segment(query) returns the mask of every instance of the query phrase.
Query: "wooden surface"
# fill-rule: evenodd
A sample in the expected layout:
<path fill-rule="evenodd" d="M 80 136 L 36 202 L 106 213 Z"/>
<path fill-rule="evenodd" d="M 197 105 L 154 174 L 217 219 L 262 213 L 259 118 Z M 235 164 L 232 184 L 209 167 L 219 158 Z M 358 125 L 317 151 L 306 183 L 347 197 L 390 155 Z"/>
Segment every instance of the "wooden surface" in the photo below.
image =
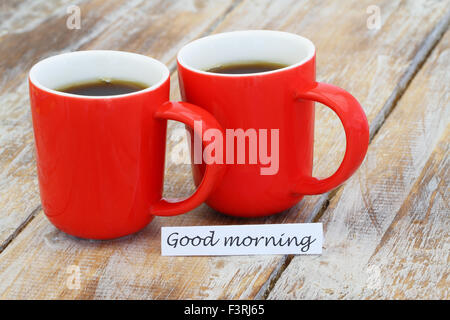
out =
<path fill-rule="evenodd" d="M 322 257 L 295 257 L 283 273 L 269 297 L 357 298 L 388 297 L 396 298 L 448 297 L 449 283 L 448 259 L 450 222 L 448 196 L 450 182 L 448 156 L 449 131 L 447 127 L 450 111 L 448 106 L 450 75 L 447 67 L 450 56 L 450 32 L 447 32 L 379 131 L 372 143 L 365 162 L 358 172 L 333 198 L 320 220 L 327 230 Z M 298 277 L 299 273 L 307 276 Z"/>
<path fill-rule="evenodd" d="M 388 299 L 449 299 L 449 218 L 448 195 L 449 172 L 448 153 L 449 138 L 450 36 L 448 30 L 450 1 L 357 1 L 240 0 L 108 1 L 21 1 L 2 1 L 0 9 L 0 297 L 4 299 L 32 298 L 85 299 L 121 298 L 140 299 L 297 299 L 301 298 Z M 62 52 L 89 49 L 108 49 L 132 51 L 152 56 L 167 64 L 172 71 L 172 99 L 179 99 L 175 65 L 176 52 L 187 42 L 209 34 L 240 29 L 269 29 L 289 31 L 308 37 L 316 44 L 318 80 L 337 84 L 356 96 L 366 111 L 370 124 L 372 140 L 366 161 L 354 176 L 339 189 L 324 195 L 307 197 L 295 207 L 281 214 L 263 219 L 239 219 L 223 216 L 204 205 L 185 215 L 173 218 L 157 218 L 140 233 L 116 241 L 99 242 L 76 239 L 57 230 L 50 224 L 41 210 L 34 162 L 33 139 L 27 92 L 26 75 L 30 67 L 42 58 Z M 323 256 L 189 257 L 160 257 L 160 226 L 175 226 L 303 222 L 323 221 L 325 234 Z M 317 104 L 316 119 L 315 174 L 322 177 L 333 173 L 343 156 L 345 141 L 342 128 L 336 116 L 323 106 Z M 194 189 L 189 166 L 175 164 L 168 155 L 166 168 L 165 193 L 169 195 L 188 195 Z M 81 30 L 66 29 L 67 7 L 75 3 L 81 7 Z M 374 4 L 380 7 L 381 28 L 372 30 L 367 27 L 367 8 Z M 176 133 L 182 126 L 171 121 L 168 134 L 168 154 L 181 144 Z M 68 285 L 73 265 L 80 270 L 80 288 Z"/>

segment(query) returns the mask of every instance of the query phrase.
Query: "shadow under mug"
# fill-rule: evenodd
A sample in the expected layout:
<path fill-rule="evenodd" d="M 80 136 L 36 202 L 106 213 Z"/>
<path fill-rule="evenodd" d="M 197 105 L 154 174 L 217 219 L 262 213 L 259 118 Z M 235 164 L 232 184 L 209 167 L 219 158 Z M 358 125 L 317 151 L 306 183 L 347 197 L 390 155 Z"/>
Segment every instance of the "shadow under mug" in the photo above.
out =
<path fill-rule="evenodd" d="M 366 154 L 369 141 L 369 129 L 366 115 L 357 100 L 349 93 L 335 86 L 316 81 L 316 51 L 312 42 L 304 37 L 284 32 L 264 30 L 251 30 L 217 34 L 194 41 L 182 48 L 178 55 L 178 68 L 181 92 L 183 100 L 200 106 L 211 113 L 226 131 L 226 145 L 222 162 L 226 164 L 227 170 L 220 184 L 205 202 L 211 207 L 220 212 L 234 216 L 253 217 L 269 215 L 281 212 L 295 205 L 306 195 L 321 194 L 337 187 L 349 178 L 361 164 Z M 330 178 L 318 179 L 312 176 L 314 136 L 314 102 L 319 102 L 331 108 L 341 120 L 345 131 L 347 146 L 342 164 Z M 204 71 L 216 67 L 241 62 L 273 62 L 289 66 L 273 71 L 253 74 L 221 74 Z M 276 148 L 268 146 L 268 150 L 277 151 L 277 158 L 272 154 L 272 161 L 279 162 L 267 164 L 267 159 L 261 160 L 261 135 L 257 136 L 258 142 L 249 140 L 265 130 L 268 145 L 277 143 Z M 193 167 L 194 180 L 198 186 L 204 174 L 205 164 L 195 163 Z M 237 155 L 239 139 L 247 144 L 242 149 L 245 154 Z M 278 132 L 278 141 L 268 140 L 269 132 Z M 273 174 L 262 174 L 263 169 L 274 165 Z M 247 162 L 239 162 L 239 156 Z M 250 162 L 251 156 L 258 161 Z M 229 137 L 235 140 L 229 144 Z"/>
<path fill-rule="evenodd" d="M 67 233 L 78 237 L 92 239 L 111 239 L 131 234 L 145 227 L 155 215 L 168 216 L 185 213 L 200 205 L 209 195 L 222 175 L 224 167 L 218 164 L 207 165 L 205 176 L 192 196 L 183 200 L 162 198 L 163 186 L 167 119 L 180 121 L 193 128 L 195 120 L 201 122 L 204 130 L 211 128 L 222 130 L 213 116 L 203 109 L 188 103 L 178 102 L 169 102 L 170 74 L 166 66 L 157 60 L 137 54 L 115 51 L 81 51 L 58 55 L 43 60 L 31 68 L 29 75 L 29 87 L 36 151 L 36 158 L 41 201 L 46 216 L 58 228 Z M 54 90 L 71 85 L 101 79 L 115 79 L 148 84 L 148 89 L 124 95 L 91 97 L 69 94 Z M 204 132 L 195 132 L 201 136 Z"/>

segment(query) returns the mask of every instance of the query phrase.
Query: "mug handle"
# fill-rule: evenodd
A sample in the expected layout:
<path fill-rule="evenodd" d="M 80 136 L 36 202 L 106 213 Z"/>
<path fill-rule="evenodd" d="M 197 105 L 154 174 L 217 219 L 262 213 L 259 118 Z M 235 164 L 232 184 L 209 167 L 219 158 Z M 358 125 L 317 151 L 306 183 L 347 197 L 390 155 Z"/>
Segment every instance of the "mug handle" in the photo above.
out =
<path fill-rule="evenodd" d="M 173 216 L 182 214 L 192 210 L 197 207 L 206 200 L 206 199 L 214 189 L 217 183 L 223 175 L 225 166 L 220 164 L 213 163 L 211 164 L 206 164 L 206 170 L 202 181 L 195 192 L 189 197 L 183 200 L 177 199 L 162 199 L 151 207 L 150 214 L 157 216 Z M 195 132 L 196 129 L 194 125 L 195 121 L 202 121 L 202 130 L 217 129 L 223 132 L 222 128 L 215 118 L 207 111 L 195 105 L 184 102 L 166 102 L 159 107 L 154 116 L 158 119 L 171 120 L 182 122 L 189 126 L 193 129 L 195 134 L 203 138 L 203 132 Z"/>
<path fill-rule="evenodd" d="M 295 192 L 304 195 L 315 195 L 325 193 L 339 186 L 347 180 L 359 167 L 363 161 L 367 152 L 369 141 L 369 127 L 366 115 L 358 101 L 350 94 L 344 90 L 336 86 L 324 83 L 316 82 L 313 87 L 304 92 L 300 92 L 296 97 L 298 99 L 310 100 L 324 104 L 334 111 L 342 122 L 345 131 L 347 144 L 344 158 L 338 170 L 331 176 L 324 179 L 320 179 L 313 177 L 308 177 L 300 182 L 296 187 Z"/>

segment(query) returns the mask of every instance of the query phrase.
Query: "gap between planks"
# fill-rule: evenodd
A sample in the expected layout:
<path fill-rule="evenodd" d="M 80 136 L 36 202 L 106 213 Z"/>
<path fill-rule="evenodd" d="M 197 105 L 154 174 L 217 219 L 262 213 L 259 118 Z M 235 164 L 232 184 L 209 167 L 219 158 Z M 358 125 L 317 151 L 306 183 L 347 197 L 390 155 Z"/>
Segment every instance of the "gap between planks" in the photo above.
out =
<path fill-rule="evenodd" d="M 225 12 L 212 22 L 208 28 L 203 32 L 199 34 L 198 38 L 200 38 L 208 36 L 212 34 L 213 34 L 214 30 L 222 23 L 227 16 L 229 14 L 233 11 L 240 5 L 245 1 L 243 0 L 233 0 L 233 1 L 230 5 L 225 11 Z M 177 70 L 177 59 L 176 57 L 168 64 L 168 68 L 172 77 Z"/>
<path fill-rule="evenodd" d="M 39 205 L 31 212 L 31 213 L 14 231 L 9 237 L 5 239 L 3 243 L 0 244 L 0 254 L 4 251 L 9 244 L 19 235 L 21 231 L 27 227 L 28 225 L 41 210 L 43 206 Z"/>
<path fill-rule="evenodd" d="M 411 82 L 422 68 L 428 58 L 432 53 L 434 48 L 438 45 L 448 28 L 450 23 L 450 9 L 446 14 L 436 25 L 419 47 L 413 59 L 386 102 L 380 111 L 370 125 L 370 143 L 372 142 L 388 117 L 396 107 L 398 102 L 407 90 Z M 254 299 L 266 300 L 270 294 L 275 285 L 294 257 L 294 255 L 287 255 L 282 258 L 281 263 L 277 266 Z M 317 212 L 312 214 L 311 222 L 318 222 L 326 211 L 331 201 L 342 187 L 342 186 L 320 196 L 319 204 Z"/>

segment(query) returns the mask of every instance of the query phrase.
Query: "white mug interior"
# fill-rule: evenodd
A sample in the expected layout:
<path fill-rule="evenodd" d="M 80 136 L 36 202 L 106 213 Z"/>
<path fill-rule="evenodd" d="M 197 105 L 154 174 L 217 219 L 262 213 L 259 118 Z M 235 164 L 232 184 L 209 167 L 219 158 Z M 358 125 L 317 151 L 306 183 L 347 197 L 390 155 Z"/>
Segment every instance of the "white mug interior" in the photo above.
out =
<path fill-rule="evenodd" d="M 181 49 L 178 55 L 178 62 L 184 67 L 190 70 L 201 73 L 208 73 L 207 70 L 229 64 L 244 62 L 269 62 L 282 64 L 292 68 L 302 64 L 311 59 L 315 53 L 315 45 L 308 39 L 295 34 L 280 31 L 262 30 L 248 30 L 223 33 L 205 37 L 194 41 L 188 44 Z M 244 76 L 241 74 L 216 74 L 222 76 Z M 278 70 L 270 72 L 277 72 Z"/>
<path fill-rule="evenodd" d="M 165 82 L 170 75 L 168 68 L 161 62 L 152 58 L 143 55 L 127 52 L 103 50 L 89 50 L 66 53 L 50 57 L 43 60 L 34 65 L 30 71 L 29 76 L 30 81 L 40 89 L 61 95 L 73 96 L 74 95 L 62 92 L 56 90 L 75 84 L 86 83 L 101 80 L 118 80 L 134 82 L 146 85 L 147 89 L 129 94 L 113 96 L 118 97 L 130 95 L 152 90 L 158 87 Z M 82 96 L 90 99 L 101 98 L 105 98 L 105 96 L 98 97 L 94 96 Z"/>

